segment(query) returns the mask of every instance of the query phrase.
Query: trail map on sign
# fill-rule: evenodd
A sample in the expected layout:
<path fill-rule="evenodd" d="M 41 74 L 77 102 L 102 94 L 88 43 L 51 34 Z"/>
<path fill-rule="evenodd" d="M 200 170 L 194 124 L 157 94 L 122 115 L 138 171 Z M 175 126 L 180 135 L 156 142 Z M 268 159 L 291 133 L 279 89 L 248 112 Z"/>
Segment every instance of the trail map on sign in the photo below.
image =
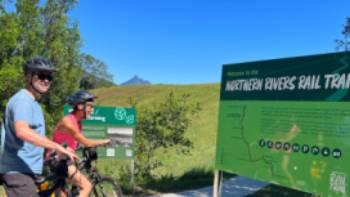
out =
<path fill-rule="evenodd" d="M 219 123 L 217 141 L 216 161 L 215 165 L 217 169 L 231 172 L 257 179 L 324 196 L 346 196 L 350 195 L 349 182 L 350 170 L 349 166 L 350 160 L 349 152 L 350 144 L 350 53 L 332 53 L 328 54 L 245 63 L 238 64 L 224 65 L 222 79 L 220 100 Z"/>

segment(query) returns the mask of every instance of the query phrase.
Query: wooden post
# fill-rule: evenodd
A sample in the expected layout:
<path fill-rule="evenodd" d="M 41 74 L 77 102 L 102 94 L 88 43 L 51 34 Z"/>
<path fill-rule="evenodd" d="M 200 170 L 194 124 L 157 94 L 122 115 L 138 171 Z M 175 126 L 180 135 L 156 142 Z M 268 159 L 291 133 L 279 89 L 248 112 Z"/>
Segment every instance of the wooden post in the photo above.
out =
<path fill-rule="evenodd" d="M 131 172 L 130 183 L 133 189 L 134 185 L 134 180 L 135 166 L 135 161 L 133 158 L 131 161 Z"/>
<path fill-rule="evenodd" d="M 221 190 L 223 175 L 222 171 L 218 170 L 215 170 L 214 177 L 213 193 L 213 197 L 220 197 L 221 195 Z"/>

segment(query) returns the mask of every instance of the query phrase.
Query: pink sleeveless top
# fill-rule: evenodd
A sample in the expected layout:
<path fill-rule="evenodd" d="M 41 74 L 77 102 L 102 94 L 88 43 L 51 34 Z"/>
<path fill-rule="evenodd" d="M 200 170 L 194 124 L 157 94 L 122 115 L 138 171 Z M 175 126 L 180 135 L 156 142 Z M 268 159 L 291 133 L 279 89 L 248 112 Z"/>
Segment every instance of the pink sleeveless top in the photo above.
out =
<path fill-rule="evenodd" d="M 60 131 L 58 128 L 58 126 L 56 126 L 56 127 L 53 134 L 53 141 L 57 143 L 62 144 L 65 142 L 69 145 L 68 146 L 74 150 L 76 150 L 78 146 L 78 141 L 73 138 L 68 132 L 64 131 Z M 76 118 L 73 114 L 69 114 L 66 116 L 70 119 L 73 126 L 77 128 L 80 133 L 82 129 L 82 127 L 80 123 L 79 124 Z"/>

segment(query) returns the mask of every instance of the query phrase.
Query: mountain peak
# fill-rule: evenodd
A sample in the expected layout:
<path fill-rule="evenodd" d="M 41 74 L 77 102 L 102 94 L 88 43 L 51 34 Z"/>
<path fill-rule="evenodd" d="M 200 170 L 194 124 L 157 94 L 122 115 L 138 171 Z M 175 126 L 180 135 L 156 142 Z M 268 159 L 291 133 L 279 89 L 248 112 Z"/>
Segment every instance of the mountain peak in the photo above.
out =
<path fill-rule="evenodd" d="M 120 84 L 121 86 L 136 85 L 142 85 L 151 84 L 150 82 L 141 78 L 138 75 L 134 75 L 132 78 L 121 84 Z"/>
<path fill-rule="evenodd" d="M 134 75 L 131 79 L 141 79 L 138 75 Z"/>

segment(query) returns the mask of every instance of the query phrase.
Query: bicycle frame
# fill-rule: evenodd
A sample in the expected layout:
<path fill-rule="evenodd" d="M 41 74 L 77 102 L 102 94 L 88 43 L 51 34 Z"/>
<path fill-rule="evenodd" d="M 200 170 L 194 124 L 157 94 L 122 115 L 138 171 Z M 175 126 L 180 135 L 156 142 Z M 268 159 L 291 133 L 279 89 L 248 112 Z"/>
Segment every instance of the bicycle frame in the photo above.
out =
<path fill-rule="evenodd" d="M 77 163 L 77 168 L 81 171 L 82 171 L 86 172 L 89 176 L 90 180 L 92 183 L 93 184 L 95 184 L 99 182 L 101 178 L 101 176 L 98 172 L 97 168 L 91 165 L 93 161 L 97 162 L 98 158 L 97 154 L 92 158 L 91 159 L 91 155 L 86 153 L 86 151 L 90 151 L 88 150 L 92 148 L 88 148 L 84 147 L 83 150 L 83 157 L 82 161 L 78 164 Z"/>
<path fill-rule="evenodd" d="M 97 153 L 96 148 L 83 148 L 83 159 L 77 166 L 77 167 L 80 171 L 84 171 L 89 177 L 89 179 L 91 182 L 93 186 L 93 191 L 96 196 L 100 196 L 101 195 L 97 194 L 101 192 L 102 196 L 109 196 L 108 192 L 103 185 L 106 183 L 111 184 L 113 196 L 122 197 L 122 193 L 121 189 L 117 183 L 113 178 L 106 176 L 101 175 L 98 171 L 95 165 L 93 167 L 92 163 L 94 160 L 96 164 L 97 163 L 98 157 Z"/>

